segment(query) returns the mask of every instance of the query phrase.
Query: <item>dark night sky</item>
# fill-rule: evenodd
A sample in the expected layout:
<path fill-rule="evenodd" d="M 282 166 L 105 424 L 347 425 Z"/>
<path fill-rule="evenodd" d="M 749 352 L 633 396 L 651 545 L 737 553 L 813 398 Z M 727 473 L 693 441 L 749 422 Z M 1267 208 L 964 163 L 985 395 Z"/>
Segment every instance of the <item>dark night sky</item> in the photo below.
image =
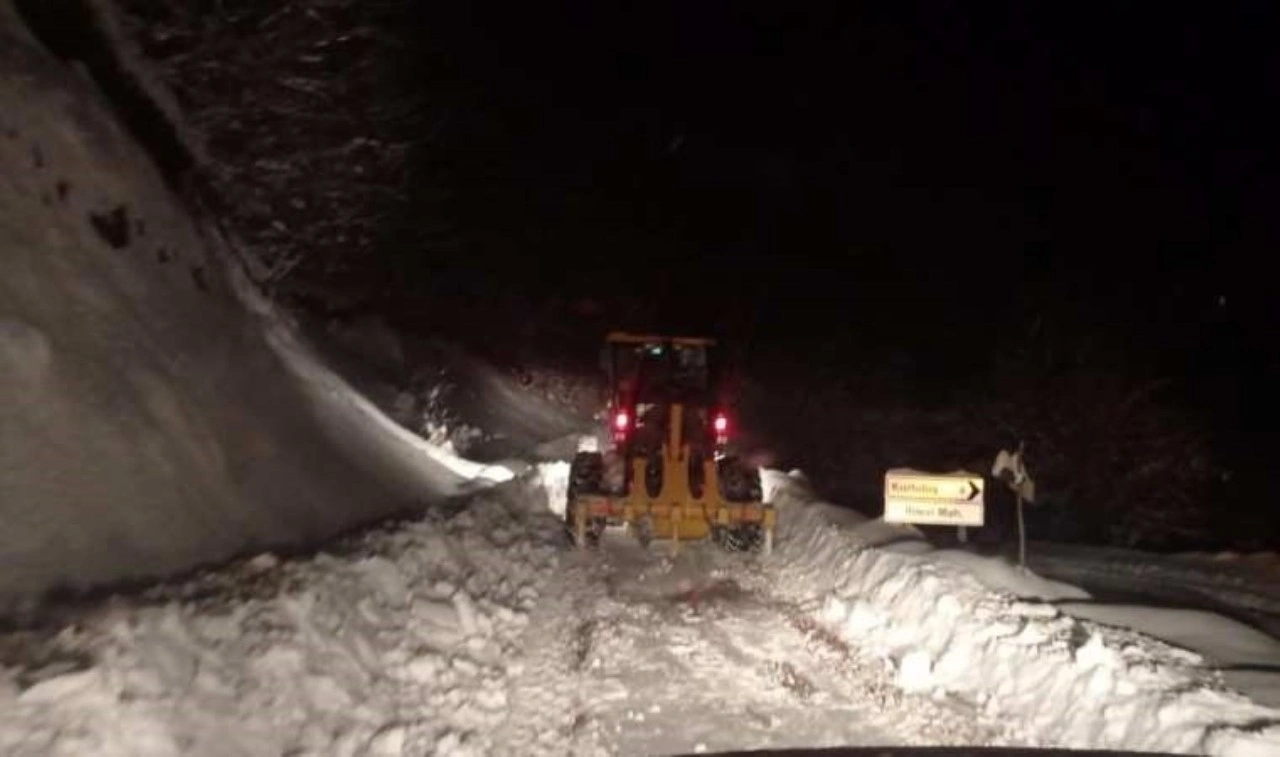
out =
<path fill-rule="evenodd" d="M 1273 321 L 1270 299 L 1247 285 L 1246 258 L 1273 245 L 1263 180 L 1277 168 L 1268 150 L 1279 76 L 1265 3 L 1207 6 L 1185 14 L 1149 4 L 1008 4 L 932 3 L 916 8 L 896 3 L 832 12 L 815 4 L 627 3 L 496 4 L 425 13 L 424 22 L 442 68 L 464 85 L 477 119 L 458 118 L 446 139 L 478 197 L 489 191 L 504 211 L 491 213 L 489 201 L 462 210 L 467 224 L 527 252 L 525 259 L 502 266 L 516 273 L 498 287 L 543 287 L 573 296 L 622 287 L 719 310 L 756 302 L 777 330 L 862 331 L 868 338 L 899 339 L 913 329 L 943 342 L 980 333 L 1046 299 L 1081 306 L 1155 342 L 1199 343 L 1205 323 Z M 493 255 L 511 259 L 513 246 L 495 242 Z"/>

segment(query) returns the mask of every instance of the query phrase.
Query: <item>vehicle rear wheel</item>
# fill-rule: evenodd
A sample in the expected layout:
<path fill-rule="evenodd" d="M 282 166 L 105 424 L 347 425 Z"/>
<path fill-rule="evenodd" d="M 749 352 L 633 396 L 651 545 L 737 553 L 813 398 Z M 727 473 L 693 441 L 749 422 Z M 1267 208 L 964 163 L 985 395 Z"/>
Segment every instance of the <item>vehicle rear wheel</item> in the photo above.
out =
<path fill-rule="evenodd" d="M 578 452 L 571 463 L 564 516 L 565 527 L 571 543 L 575 541 L 575 526 L 574 505 L 580 495 L 591 495 L 603 493 L 604 464 L 602 455 L 597 452 Z M 581 546 L 596 546 L 605 525 L 597 519 L 588 523 L 585 535 L 586 544 Z"/>
<path fill-rule="evenodd" d="M 648 456 L 645 474 L 645 483 L 646 491 L 650 497 L 657 497 L 661 492 L 664 473 L 664 462 L 661 454 L 655 453 Z"/>
<path fill-rule="evenodd" d="M 725 457 L 718 462 L 718 473 L 721 495 L 726 501 L 735 503 L 760 502 L 762 498 L 762 488 L 759 470 L 736 457 Z"/>
<path fill-rule="evenodd" d="M 748 524 L 724 530 L 721 546 L 730 551 L 759 551 L 763 545 L 763 528 L 758 524 Z"/>
<path fill-rule="evenodd" d="M 691 494 L 696 498 L 702 499 L 705 488 L 704 463 L 704 456 L 701 451 L 695 450 L 691 452 L 688 461 L 688 479 Z"/>
<path fill-rule="evenodd" d="M 720 484 L 721 496 L 729 503 L 757 503 L 762 501 L 762 488 L 759 469 L 736 457 L 725 457 L 718 462 L 718 476 Z M 717 527 L 715 535 L 716 542 L 725 549 L 733 551 L 756 551 L 762 548 L 764 541 L 763 527 L 757 523 L 747 523 L 725 527 Z"/>

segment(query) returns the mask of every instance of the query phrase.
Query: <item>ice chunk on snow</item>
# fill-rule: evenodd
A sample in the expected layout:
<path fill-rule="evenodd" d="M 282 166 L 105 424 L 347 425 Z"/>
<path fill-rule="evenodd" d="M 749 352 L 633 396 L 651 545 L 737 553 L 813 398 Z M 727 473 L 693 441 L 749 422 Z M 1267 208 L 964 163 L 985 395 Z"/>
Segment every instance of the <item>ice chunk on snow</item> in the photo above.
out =
<path fill-rule="evenodd" d="M 410 679 L 424 683 L 430 682 L 437 677 L 444 666 L 444 662 L 439 656 L 431 654 L 423 654 L 412 659 L 404 665 L 404 671 Z"/>
<path fill-rule="evenodd" d="M 367 582 L 381 598 L 397 606 L 404 604 L 407 600 L 409 595 L 409 588 L 396 565 L 385 558 L 374 556 L 363 560 L 357 565 L 364 574 Z"/>
<path fill-rule="evenodd" d="M 508 698 L 506 693 L 503 689 L 490 687 L 482 690 L 476 695 L 476 704 L 481 708 L 493 712 L 504 711 L 508 705 Z"/>
<path fill-rule="evenodd" d="M 450 730 L 440 735 L 437 739 L 433 754 L 443 757 L 468 757 L 481 754 L 482 750 L 477 749 L 470 739 L 456 731 Z"/>
<path fill-rule="evenodd" d="M 97 669 L 86 669 L 53 677 L 35 684 L 21 693 L 18 698 L 22 704 L 49 704 L 68 700 L 92 691 L 102 686 L 102 681 Z"/>
<path fill-rule="evenodd" d="M 369 743 L 367 754 L 373 757 L 384 755 L 389 757 L 403 755 L 407 738 L 407 726 L 400 724 L 393 724 L 384 727 L 373 735 Z"/>
<path fill-rule="evenodd" d="M 263 552 L 246 561 L 245 568 L 250 574 L 265 572 L 274 569 L 280 564 L 280 559 L 270 552 Z"/>
<path fill-rule="evenodd" d="M 1092 634 L 1081 647 L 1076 650 L 1075 655 L 1076 663 L 1082 667 L 1088 668 L 1113 664 L 1118 658 L 1112 651 L 1107 649 L 1100 634 Z"/>
<path fill-rule="evenodd" d="M 416 628 L 423 637 L 439 644 L 448 645 L 461 640 L 461 626 L 456 605 L 452 603 L 436 602 L 418 602 L 413 605 L 413 614 L 419 622 Z"/>
<path fill-rule="evenodd" d="M 931 671 L 932 667 L 932 661 L 929 654 L 922 650 L 913 650 L 905 655 L 900 662 L 897 679 L 898 686 L 909 693 L 917 693 L 927 691 L 932 688 L 933 682 Z"/>
<path fill-rule="evenodd" d="M 300 691 L 305 692 L 306 699 L 313 709 L 324 712 L 342 712 L 348 710 L 355 704 L 355 700 L 342 687 L 334 678 L 326 675 L 309 675 L 304 678 Z"/>

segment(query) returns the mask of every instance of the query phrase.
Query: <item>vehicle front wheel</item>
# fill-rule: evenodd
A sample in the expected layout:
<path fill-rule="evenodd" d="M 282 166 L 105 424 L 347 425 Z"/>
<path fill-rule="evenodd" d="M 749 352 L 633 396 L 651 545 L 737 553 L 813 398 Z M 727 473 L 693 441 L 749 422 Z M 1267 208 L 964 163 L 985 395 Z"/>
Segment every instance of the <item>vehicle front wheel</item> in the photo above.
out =
<path fill-rule="evenodd" d="M 593 495 L 602 493 L 604 472 L 603 456 L 597 452 L 578 452 L 571 463 L 564 515 L 565 528 L 571 542 L 576 542 L 575 533 L 575 518 L 574 514 L 576 502 L 581 495 Z M 604 525 L 597 523 L 588 523 L 586 533 L 587 544 L 577 546 L 593 546 L 598 540 Z"/>

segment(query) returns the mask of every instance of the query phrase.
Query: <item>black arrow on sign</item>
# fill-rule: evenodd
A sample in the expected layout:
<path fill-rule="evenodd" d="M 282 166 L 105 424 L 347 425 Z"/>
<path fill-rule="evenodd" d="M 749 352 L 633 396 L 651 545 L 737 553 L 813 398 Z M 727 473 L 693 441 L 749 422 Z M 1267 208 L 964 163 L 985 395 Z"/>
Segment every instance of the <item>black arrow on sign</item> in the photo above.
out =
<path fill-rule="evenodd" d="M 979 493 L 980 495 L 980 490 L 971 479 L 968 483 L 971 489 L 969 496 L 967 497 L 967 501 L 972 501 Z"/>

